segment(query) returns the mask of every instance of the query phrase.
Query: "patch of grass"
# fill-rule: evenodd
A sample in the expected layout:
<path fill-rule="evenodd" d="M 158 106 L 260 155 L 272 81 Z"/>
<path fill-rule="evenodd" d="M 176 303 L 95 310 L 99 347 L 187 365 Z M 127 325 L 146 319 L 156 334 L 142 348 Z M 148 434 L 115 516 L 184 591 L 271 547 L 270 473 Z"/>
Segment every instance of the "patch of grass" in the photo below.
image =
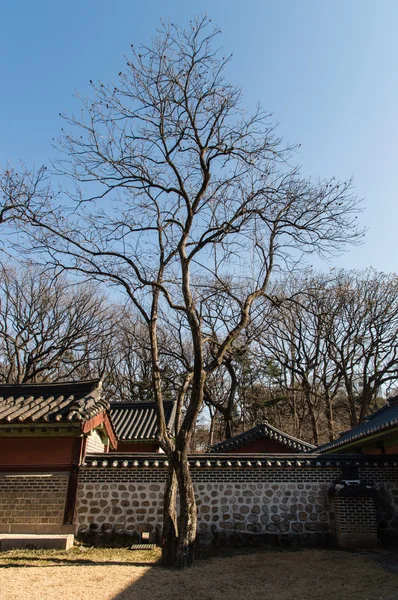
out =
<path fill-rule="evenodd" d="M 76 546 L 67 551 L 55 550 L 41 550 L 37 549 L 15 550 L 0 552 L 0 567 L 36 567 L 84 565 L 121 565 L 125 564 L 144 565 L 154 565 L 160 560 L 160 549 L 150 550 L 130 550 L 127 548 L 100 548 Z"/>

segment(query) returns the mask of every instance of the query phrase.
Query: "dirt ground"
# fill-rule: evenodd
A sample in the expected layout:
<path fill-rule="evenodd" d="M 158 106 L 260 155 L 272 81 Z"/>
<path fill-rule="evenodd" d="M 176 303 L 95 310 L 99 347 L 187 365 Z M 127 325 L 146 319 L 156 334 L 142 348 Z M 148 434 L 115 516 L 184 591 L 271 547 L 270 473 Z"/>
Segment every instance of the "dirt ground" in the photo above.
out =
<path fill-rule="evenodd" d="M 156 552 L 137 552 L 125 550 L 73 550 L 68 553 L 41 551 L 5 552 L 0 555 L 0 600 L 73 600 L 259 600 L 263 599 L 276 600 L 398 600 L 398 553 L 384 551 L 363 553 L 323 550 L 279 551 L 264 549 L 203 560 L 197 560 L 193 568 L 182 572 L 163 569 L 157 565 L 158 556 Z"/>

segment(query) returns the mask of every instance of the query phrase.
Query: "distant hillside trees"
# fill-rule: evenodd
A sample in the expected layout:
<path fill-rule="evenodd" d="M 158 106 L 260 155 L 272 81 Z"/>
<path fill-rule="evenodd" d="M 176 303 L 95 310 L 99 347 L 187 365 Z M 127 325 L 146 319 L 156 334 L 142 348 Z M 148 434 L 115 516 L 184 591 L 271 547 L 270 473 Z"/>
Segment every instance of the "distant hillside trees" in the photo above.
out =
<path fill-rule="evenodd" d="M 229 370 L 218 371 L 218 380 L 213 382 L 213 394 L 218 400 L 211 405 L 227 407 L 234 389 L 234 428 L 237 433 L 265 417 L 296 436 L 315 443 L 335 438 L 340 431 L 354 426 L 364 419 L 396 385 L 398 374 L 398 277 L 394 274 L 386 274 L 370 269 L 363 271 L 333 271 L 327 274 L 307 273 L 274 287 L 274 302 L 264 301 L 263 311 L 251 326 L 258 335 L 252 333 L 250 342 L 243 351 L 232 356 Z M 223 435 L 219 415 L 214 417 L 218 425 L 218 436 Z"/>

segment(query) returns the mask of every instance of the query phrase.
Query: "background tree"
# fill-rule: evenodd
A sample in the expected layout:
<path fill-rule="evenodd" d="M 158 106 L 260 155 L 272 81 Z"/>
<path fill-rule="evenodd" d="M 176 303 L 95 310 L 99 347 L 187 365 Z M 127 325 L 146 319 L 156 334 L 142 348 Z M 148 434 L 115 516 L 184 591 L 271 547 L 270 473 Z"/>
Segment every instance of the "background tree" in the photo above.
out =
<path fill-rule="evenodd" d="M 282 306 L 273 309 L 268 316 L 268 326 L 257 343 L 257 350 L 264 364 L 270 359 L 278 366 L 283 376 L 279 382 L 285 391 L 286 401 L 294 407 L 292 424 L 285 416 L 284 425 L 287 430 L 291 428 L 292 433 L 315 443 L 336 437 L 337 432 L 354 426 L 363 420 L 367 414 L 377 406 L 379 397 L 398 375 L 397 348 L 398 339 L 397 316 L 397 277 L 372 270 L 362 271 L 342 271 L 326 274 L 315 274 L 310 272 L 303 277 L 291 279 L 282 286 L 278 293 Z M 304 425 L 308 419 L 312 425 L 312 433 Z"/>
<path fill-rule="evenodd" d="M 149 338 L 147 328 L 143 325 L 139 316 L 127 307 L 120 307 L 119 319 L 113 333 L 113 351 L 108 357 L 106 369 L 104 375 L 106 392 L 115 400 L 126 402 L 137 401 L 153 401 L 152 388 L 152 369 Z"/>
<path fill-rule="evenodd" d="M 339 184 L 333 180 L 312 182 L 286 163 L 291 153 L 282 147 L 266 114 L 259 108 L 251 117 L 242 110 L 240 89 L 224 79 L 228 59 L 212 47 L 217 30 L 212 30 L 208 18 L 197 18 L 185 29 L 165 24 L 150 46 L 134 50 L 116 85 L 93 84 L 91 97 L 83 102 L 83 116 L 67 118 L 67 130 L 60 142 L 66 158 L 59 166 L 60 171 L 71 176 L 79 191 L 76 196 L 67 198 L 63 207 L 57 202 L 40 203 L 28 214 L 34 243 L 58 269 L 72 270 L 119 285 L 139 312 L 150 339 L 153 395 L 157 404 L 159 439 L 170 464 L 164 500 L 163 563 L 182 567 L 191 564 L 196 533 L 196 507 L 187 454 L 197 418 L 203 404 L 206 381 L 222 364 L 233 344 L 245 330 L 260 299 L 267 293 L 272 271 L 285 270 L 305 252 L 327 254 L 358 238 L 355 221 L 358 204 L 350 191 L 350 183 Z M 178 407 L 175 437 L 167 431 L 163 408 L 163 390 L 159 335 L 172 321 L 184 324 L 184 345 L 189 347 L 189 361 L 178 391 Z M 219 326 L 216 341 L 202 317 L 202 307 L 209 294 L 209 279 L 217 288 L 220 301 L 231 307 L 231 318 Z M 180 497 L 180 511 L 177 515 L 176 491 Z"/>
<path fill-rule="evenodd" d="M 64 277 L 55 278 L 53 273 L 28 265 L 15 267 L 8 264 L 0 264 L 0 378 L 3 383 L 35 383 L 43 381 L 78 379 L 103 376 L 113 338 L 115 316 L 105 298 L 94 284 L 74 285 Z"/>
<path fill-rule="evenodd" d="M 394 274 L 386 274 L 371 269 L 364 271 L 338 271 L 333 291 L 338 316 L 337 325 L 330 334 L 331 350 L 331 357 L 341 372 L 349 406 L 351 427 L 363 421 L 373 403 L 386 385 L 397 379 L 398 373 L 398 277 Z"/>
<path fill-rule="evenodd" d="M 264 333 L 261 343 L 261 352 L 265 359 L 274 361 L 288 376 L 283 385 L 295 404 L 294 411 L 294 418 L 297 428 L 296 435 L 303 435 L 302 429 L 304 420 L 308 418 L 311 424 L 311 438 L 317 445 L 324 434 L 318 430 L 323 423 L 319 417 L 321 412 L 326 416 L 329 440 L 334 438 L 334 430 L 332 402 L 339 389 L 342 374 L 331 356 L 331 334 L 336 324 L 330 298 L 333 292 L 326 276 L 310 276 L 306 275 L 286 282 L 280 291 L 279 298 L 292 298 L 283 303 L 283 307 L 272 311 L 268 329 Z M 305 410 L 299 411 L 296 406 L 298 401 L 304 402 Z M 297 419 L 300 411 L 301 418 Z"/>

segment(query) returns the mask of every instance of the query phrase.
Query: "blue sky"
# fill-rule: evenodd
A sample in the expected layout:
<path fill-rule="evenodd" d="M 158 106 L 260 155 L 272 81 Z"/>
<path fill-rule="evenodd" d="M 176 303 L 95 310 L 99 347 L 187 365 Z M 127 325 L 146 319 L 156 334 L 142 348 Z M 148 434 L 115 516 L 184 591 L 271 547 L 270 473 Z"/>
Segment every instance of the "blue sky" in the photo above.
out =
<path fill-rule="evenodd" d="M 279 133 L 289 142 L 302 144 L 296 158 L 307 175 L 345 179 L 353 174 L 358 195 L 363 198 L 365 211 L 361 218 L 362 224 L 369 228 L 364 245 L 353 249 L 333 261 L 331 265 L 352 268 L 364 268 L 371 266 L 384 271 L 398 271 L 396 240 L 398 221 L 396 176 L 398 151 L 398 3 L 394 0 L 263 0 L 212 0 L 187 0 L 139 2 L 135 0 L 71 0 L 64 2 L 57 0 L 2 0 L 0 36 L 1 91 L 0 96 L 0 164 L 16 164 L 21 159 L 28 165 L 46 163 L 57 155 L 51 146 L 51 139 L 58 136 L 62 123 L 58 113 L 77 111 L 79 106 L 73 95 L 75 89 L 85 95 L 90 78 L 113 82 L 124 65 L 131 44 L 149 40 L 162 17 L 183 24 L 198 13 L 207 13 L 222 30 L 220 42 L 233 57 L 229 70 L 229 79 L 243 87 L 245 104 L 250 110 L 259 100 L 279 124 Z"/>

